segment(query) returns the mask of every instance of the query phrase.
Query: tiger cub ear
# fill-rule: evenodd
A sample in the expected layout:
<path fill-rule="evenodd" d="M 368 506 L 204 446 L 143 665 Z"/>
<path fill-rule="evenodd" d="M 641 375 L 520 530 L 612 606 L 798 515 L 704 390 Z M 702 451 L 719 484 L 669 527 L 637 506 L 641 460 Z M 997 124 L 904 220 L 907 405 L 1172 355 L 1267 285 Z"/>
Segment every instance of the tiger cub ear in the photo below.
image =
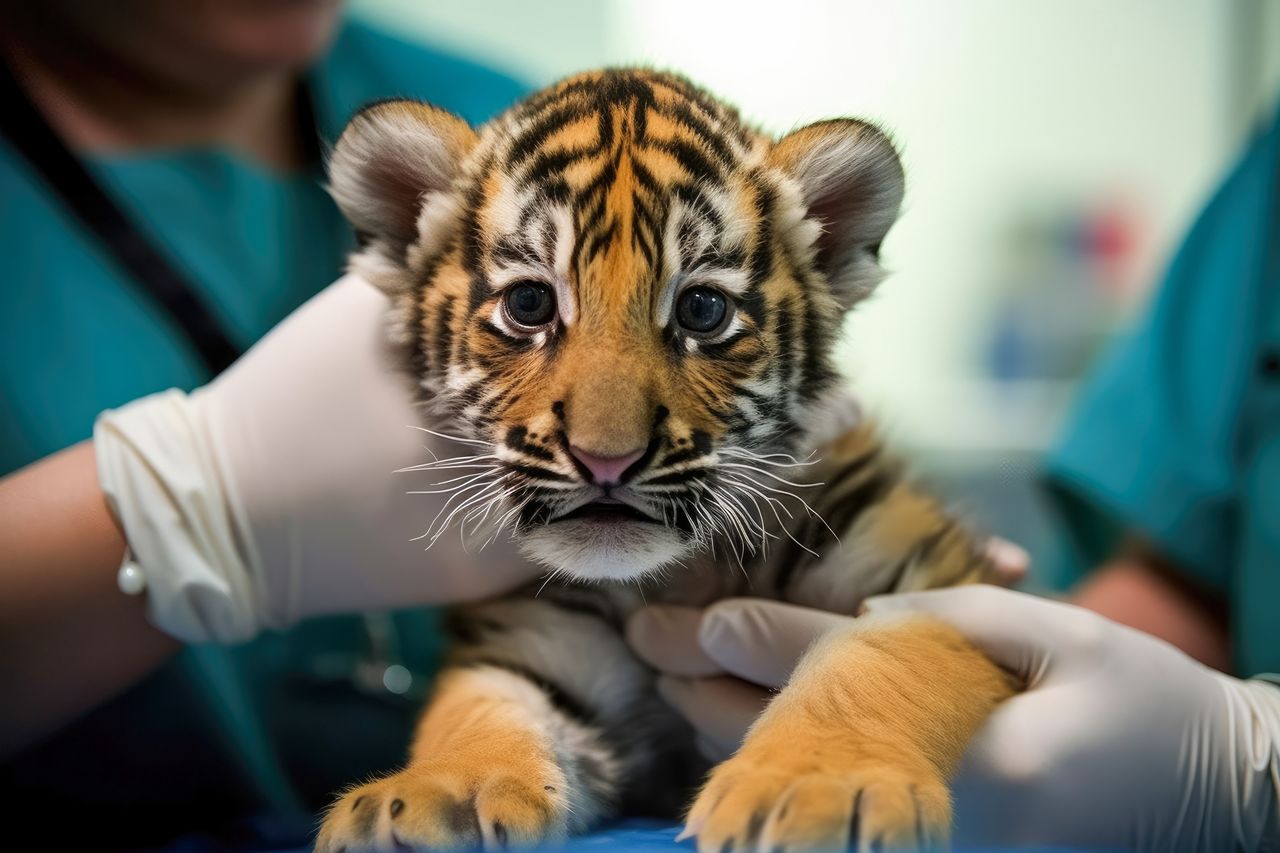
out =
<path fill-rule="evenodd" d="M 396 264 L 404 264 L 406 249 L 419 239 L 419 220 L 425 209 L 449 192 L 464 160 L 477 140 L 477 134 L 463 119 L 426 103 L 410 100 L 388 100 L 369 105 L 352 118 L 338 140 L 329 161 L 330 194 L 369 248 L 375 249 Z M 448 223 L 433 223 L 433 227 Z"/>
<path fill-rule="evenodd" d="M 900 160 L 889 138 L 875 126 L 856 119 L 834 119 L 811 124 L 790 133 L 776 143 L 769 155 L 771 163 L 795 181 L 801 191 L 806 226 L 793 231 L 802 251 L 812 251 L 815 264 L 826 275 L 836 299 L 846 310 L 871 292 L 884 274 L 878 263 L 880 243 L 898 216 L 904 190 L 904 177 Z"/>

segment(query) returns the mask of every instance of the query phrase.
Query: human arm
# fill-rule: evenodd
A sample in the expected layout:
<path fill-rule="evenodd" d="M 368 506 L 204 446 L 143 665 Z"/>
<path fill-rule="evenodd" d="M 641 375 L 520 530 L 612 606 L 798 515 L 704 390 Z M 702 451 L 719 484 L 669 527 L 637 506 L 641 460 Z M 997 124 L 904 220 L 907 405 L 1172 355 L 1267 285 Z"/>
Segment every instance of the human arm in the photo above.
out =
<path fill-rule="evenodd" d="M 1186 574 L 1151 546 L 1136 541 L 1090 573 L 1071 591 L 1070 599 L 1073 603 L 1170 643 L 1194 659 L 1221 671 L 1230 672 L 1232 668 L 1231 647 L 1225 608 L 1221 598 L 1194 583 Z"/>
<path fill-rule="evenodd" d="M 449 538 L 429 551 L 415 537 L 424 532 L 446 496 L 423 493 L 440 474 L 396 470 L 432 459 L 424 434 L 412 428 L 422 417 L 412 386 L 386 345 L 386 298 L 365 282 L 349 276 L 299 309 L 213 383 L 188 395 L 170 390 L 100 416 L 93 442 L 19 473 L 3 483 L 7 511 L 0 526 L 23 543 L 21 551 L 5 549 L 0 595 L 5 662 L 22 680 L 5 682 L 24 723 L 6 721 L 0 741 L 17 747 L 144 675 L 177 643 L 156 638 L 147 621 L 176 640 L 236 642 L 317 614 L 374 610 L 474 599 L 498 593 L 538 573 L 501 541 L 477 557 Z M 128 597 L 114 587 L 125 540 L 147 584 L 144 597 Z M 83 673 L 66 661 L 93 653 L 126 657 L 90 677 L 101 681 L 98 690 L 84 692 Z M 105 623 L 94 634 L 58 631 L 86 609 Z M 53 670 L 41 669 L 40 644 L 63 663 Z M 139 651 L 125 642 L 148 636 L 157 644 Z M 63 685 L 58 702 L 45 682 L 51 675 Z"/>
<path fill-rule="evenodd" d="M 146 599 L 120 594 L 116 578 L 125 549 L 124 535 L 108 510 L 98 485 L 93 446 L 87 441 L 34 464 L 0 481 L 0 640 L 0 678 L 9 700 L 0 703 L 0 756 L 57 727 L 145 675 L 181 646 L 179 642 L 151 625 L 145 618 Z"/>

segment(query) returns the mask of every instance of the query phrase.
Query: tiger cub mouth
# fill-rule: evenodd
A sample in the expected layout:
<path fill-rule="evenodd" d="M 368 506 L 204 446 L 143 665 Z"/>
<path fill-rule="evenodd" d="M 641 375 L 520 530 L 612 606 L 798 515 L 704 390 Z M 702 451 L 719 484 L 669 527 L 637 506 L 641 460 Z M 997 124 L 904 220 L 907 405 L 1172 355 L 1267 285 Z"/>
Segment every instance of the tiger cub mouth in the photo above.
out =
<path fill-rule="evenodd" d="M 615 499 L 602 498 L 590 502 L 552 520 L 552 524 L 572 520 L 581 520 L 604 524 L 644 523 L 651 524 L 662 524 L 659 520 L 652 517 L 629 505 Z"/>

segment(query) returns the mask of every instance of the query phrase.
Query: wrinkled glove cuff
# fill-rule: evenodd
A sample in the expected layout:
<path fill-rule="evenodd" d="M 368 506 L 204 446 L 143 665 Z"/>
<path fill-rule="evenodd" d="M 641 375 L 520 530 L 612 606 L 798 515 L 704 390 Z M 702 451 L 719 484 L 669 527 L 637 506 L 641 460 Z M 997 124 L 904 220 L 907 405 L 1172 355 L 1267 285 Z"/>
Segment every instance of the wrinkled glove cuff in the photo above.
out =
<path fill-rule="evenodd" d="M 132 556 L 145 578 L 149 618 L 161 630 L 186 642 L 239 642 L 253 637 L 261 627 L 262 591 L 257 588 L 246 561 L 236 546 L 236 531 L 214 455 L 190 397 L 176 389 L 155 394 L 98 416 L 93 436 L 100 484 L 110 508 L 122 527 Z"/>
<path fill-rule="evenodd" d="M 1280 685 L 1275 682 L 1275 676 L 1264 676 L 1249 680 L 1222 679 L 1227 686 L 1229 735 L 1234 753 L 1231 757 L 1236 771 L 1231 798 L 1234 805 L 1235 840 L 1239 850 L 1280 850 Z"/>

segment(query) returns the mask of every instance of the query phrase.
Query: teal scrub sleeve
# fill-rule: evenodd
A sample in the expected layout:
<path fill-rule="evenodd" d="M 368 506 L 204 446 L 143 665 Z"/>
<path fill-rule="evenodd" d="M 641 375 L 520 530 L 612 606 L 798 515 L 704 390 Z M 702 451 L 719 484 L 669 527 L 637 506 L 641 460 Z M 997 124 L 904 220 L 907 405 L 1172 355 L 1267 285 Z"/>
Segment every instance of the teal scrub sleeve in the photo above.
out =
<path fill-rule="evenodd" d="M 1231 585 L 1239 488 L 1243 412 L 1257 358 L 1268 265 L 1273 250 L 1266 236 L 1274 230 L 1277 155 L 1280 151 L 1280 125 L 1274 125 L 1258 139 L 1205 208 L 1180 247 L 1149 310 L 1132 334 L 1116 346 L 1079 396 L 1075 415 L 1047 466 L 1050 489 L 1078 548 L 1079 568 L 1086 569 L 1107 556 L 1123 532 L 1137 533 L 1161 549 L 1191 576 L 1214 589 L 1226 591 Z"/>

